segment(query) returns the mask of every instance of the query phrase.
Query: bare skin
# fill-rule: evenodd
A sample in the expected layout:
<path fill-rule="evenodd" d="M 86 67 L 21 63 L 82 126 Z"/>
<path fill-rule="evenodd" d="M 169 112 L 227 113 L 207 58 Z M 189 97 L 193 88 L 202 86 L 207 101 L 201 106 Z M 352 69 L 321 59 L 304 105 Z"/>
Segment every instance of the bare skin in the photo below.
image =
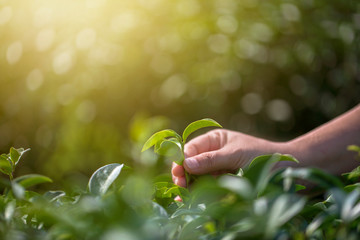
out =
<path fill-rule="evenodd" d="M 299 160 L 299 164 L 285 162 L 281 162 L 275 167 L 316 167 L 337 175 L 353 169 L 360 164 L 355 158 L 355 153 L 347 150 L 347 146 L 354 144 L 360 146 L 360 105 L 327 123 L 299 137 L 287 142 L 274 142 L 244 134 L 239 132 L 222 129 L 214 130 L 195 138 L 185 145 L 185 154 L 186 158 L 182 167 L 173 162 L 172 171 L 173 183 L 186 188 L 186 182 L 184 169 L 191 174 L 199 175 L 206 174 L 219 174 L 229 172 L 233 172 L 249 163 L 254 157 L 265 154 L 270 154 L 275 152 L 292 155 Z"/>

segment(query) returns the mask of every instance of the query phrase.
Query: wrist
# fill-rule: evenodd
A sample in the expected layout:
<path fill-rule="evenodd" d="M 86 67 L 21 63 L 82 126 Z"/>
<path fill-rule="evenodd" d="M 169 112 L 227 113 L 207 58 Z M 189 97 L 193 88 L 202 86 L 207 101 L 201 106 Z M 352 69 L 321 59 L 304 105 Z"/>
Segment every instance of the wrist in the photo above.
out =
<path fill-rule="evenodd" d="M 287 161 L 282 161 L 278 162 L 275 166 L 275 168 L 295 167 L 299 167 L 303 166 L 304 162 L 304 153 L 307 151 L 293 141 L 288 141 L 286 142 L 282 142 L 276 143 L 276 147 L 277 151 L 275 152 L 282 154 L 288 154 L 292 156 L 300 162 L 298 163 Z"/>

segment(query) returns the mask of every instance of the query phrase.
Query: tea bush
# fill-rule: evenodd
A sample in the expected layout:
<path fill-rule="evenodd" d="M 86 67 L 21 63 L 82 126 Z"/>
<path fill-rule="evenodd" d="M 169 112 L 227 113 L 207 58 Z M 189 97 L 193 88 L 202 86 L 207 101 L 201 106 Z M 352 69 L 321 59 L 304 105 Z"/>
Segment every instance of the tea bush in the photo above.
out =
<path fill-rule="evenodd" d="M 120 239 L 204 239 L 220 239 L 224 240 L 237 239 L 357 239 L 360 233 L 360 185 L 358 181 L 360 174 L 360 167 L 338 178 L 319 169 L 309 168 L 291 168 L 271 170 L 278 161 L 298 161 L 291 156 L 277 153 L 257 157 L 247 166 L 240 170 L 238 174 L 226 174 L 216 179 L 209 176 L 201 176 L 187 189 L 174 185 L 169 176 L 161 176 L 154 178 L 149 178 L 120 163 L 108 164 L 95 171 L 89 180 L 87 189 L 74 190 L 69 192 L 59 190 L 42 193 L 30 189 L 38 184 L 52 182 L 49 177 L 33 174 L 12 179 L 14 168 L 19 162 L 20 158 L 27 150 L 11 148 L 9 154 L 0 155 L 0 168 L 10 179 L 1 178 L 1 187 L 4 193 L 0 195 L 0 237 L 5 240 L 22 239 L 101 239 L 105 240 Z M 167 144 L 178 147 L 180 142 L 180 150 L 189 133 L 201 127 L 219 125 L 212 120 L 208 119 L 190 124 L 183 136 L 169 130 L 160 134 L 154 134 L 144 146 L 145 149 L 154 145 L 157 152 Z M 312 183 L 315 187 L 308 192 L 319 194 L 303 194 L 305 186 L 298 184 L 298 180 Z M 358 152 L 360 157 L 360 147 L 350 145 L 349 150 Z M 182 202 L 173 200 L 177 196 L 181 196 Z"/>

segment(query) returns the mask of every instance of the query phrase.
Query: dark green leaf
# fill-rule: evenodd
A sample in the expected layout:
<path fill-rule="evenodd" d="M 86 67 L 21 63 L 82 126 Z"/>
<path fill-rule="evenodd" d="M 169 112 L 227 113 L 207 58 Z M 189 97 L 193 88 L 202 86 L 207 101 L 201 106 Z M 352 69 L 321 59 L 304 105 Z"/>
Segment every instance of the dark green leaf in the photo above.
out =
<path fill-rule="evenodd" d="M 145 143 L 142 149 L 142 152 L 148 149 L 157 144 L 161 144 L 161 142 L 165 139 L 170 137 L 174 137 L 179 140 L 179 142 L 181 141 L 181 137 L 174 131 L 169 129 L 165 130 L 163 130 L 156 133 L 151 136 Z"/>
<path fill-rule="evenodd" d="M 360 189 L 360 183 L 357 183 L 353 184 L 345 186 L 344 190 L 348 192 L 350 192 L 354 190 L 355 189 Z"/>
<path fill-rule="evenodd" d="M 205 119 L 204 119 L 193 122 L 186 127 L 183 133 L 183 142 L 185 143 L 189 135 L 193 133 L 195 131 L 202 128 L 207 127 L 218 127 L 222 128 L 222 126 L 218 123 L 212 119 L 207 118 Z"/>
<path fill-rule="evenodd" d="M 359 178 L 360 176 L 360 166 L 359 166 L 353 170 L 349 173 L 341 174 L 344 176 L 349 180 L 356 178 Z"/>
<path fill-rule="evenodd" d="M 300 198 L 300 199 L 296 197 L 291 195 L 287 195 L 283 194 L 277 198 L 273 204 L 269 213 L 269 218 L 267 222 L 266 229 L 266 234 L 267 238 L 273 238 L 274 234 L 276 233 L 277 229 L 278 228 L 287 222 L 302 210 L 306 202 L 305 199 Z"/>
<path fill-rule="evenodd" d="M 14 179 L 14 181 L 21 185 L 25 189 L 32 186 L 43 183 L 49 183 L 53 181 L 49 178 L 45 176 L 37 174 L 28 174 L 30 175 L 25 175 Z"/>
<path fill-rule="evenodd" d="M 297 184 L 295 186 L 295 190 L 296 192 L 302 190 L 306 189 L 307 188 L 303 185 Z"/>
<path fill-rule="evenodd" d="M 112 163 L 114 164 L 109 164 L 102 167 L 96 170 L 91 177 L 88 184 L 88 188 L 90 193 L 97 195 L 104 195 L 110 186 L 116 179 L 119 175 L 124 165 L 125 164 Z"/>
<path fill-rule="evenodd" d="M 263 162 L 270 161 L 273 163 L 275 163 L 281 161 L 290 161 L 298 163 L 300 162 L 292 156 L 288 154 L 284 154 L 274 153 L 276 154 L 269 155 L 265 155 L 254 158 L 251 162 L 249 166 L 249 168 L 257 164 L 262 164 Z"/>
<path fill-rule="evenodd" d="M 336 177 L 322 170 L 314 168 L 299 168 L 295 169 L 291 169 L 291 171 L 285 171 L 281 174 L 283 178 L 288 178 L 288 177 L 292 178 L 301 179 L 315 183 L 318 186 L 326 189 L 331 188 L 336 186 L 337 187 L 342 189 L 344 187 L 342 182 Z"/>
<path fill-rule="evenodd" d="M 270 155 L 266 155 L 260 156 L 255 158 L 248 167 L 248 168 L 244 170 L 244 177 L 246 177 L 254 187 L 257 194 L 261 194 L 262 192 L 266 187 L 268 183 L 271 176 L 270 173 L 272 168 L 276 162 L 283 161 L 289 161 L 298 162 L 296 159 L 289 155 L 284 155 L 277 153 Z"/>

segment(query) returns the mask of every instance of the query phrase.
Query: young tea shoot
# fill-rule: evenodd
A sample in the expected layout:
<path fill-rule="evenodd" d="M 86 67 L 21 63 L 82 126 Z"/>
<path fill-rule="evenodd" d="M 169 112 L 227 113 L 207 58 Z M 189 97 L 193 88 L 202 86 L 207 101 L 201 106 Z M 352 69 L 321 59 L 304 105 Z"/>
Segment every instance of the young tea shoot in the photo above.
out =
<path fill-rule="evenodd" d="M 172 160 L 177 164 L 182 166 L 185 158 L 184 149 L 185 144 L 189 136 L 194 132 L 202 128 L 209 127 L 218 127 L 223 128 L 220 124 L 214 120 L 209 118 L 205 118 L 191 123 L 186 127 L 182 134 L 182 136 L 177 133 L 173 130 L 169 129 L 164 130 L 154 133 L 145 143 L 142 149 L 142 152 L 154 146 L 154 150 L 156 154 L 172 157 Z M 187 181 L 188 181 L 188 173 L 185 172 Z"/>

